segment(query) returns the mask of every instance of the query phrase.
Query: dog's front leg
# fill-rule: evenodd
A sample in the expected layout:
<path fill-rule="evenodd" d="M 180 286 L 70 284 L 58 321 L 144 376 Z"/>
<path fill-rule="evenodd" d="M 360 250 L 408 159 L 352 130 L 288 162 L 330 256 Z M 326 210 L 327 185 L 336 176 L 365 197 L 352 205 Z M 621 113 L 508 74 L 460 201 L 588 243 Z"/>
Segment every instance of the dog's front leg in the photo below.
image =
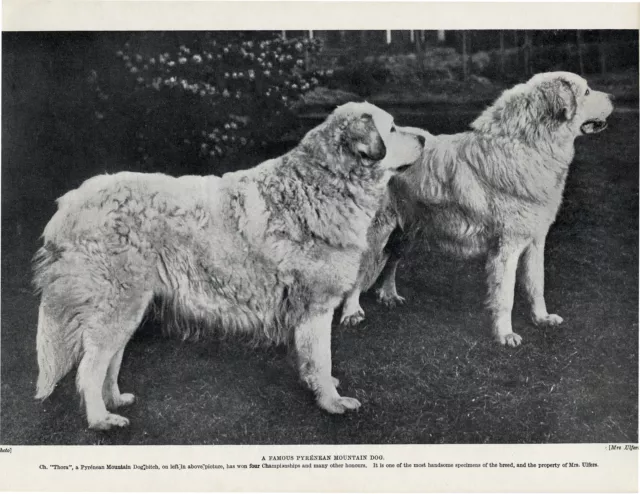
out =
<path fill-rule="evenodd" d="M 528 300 L 531 306 L 531 318 L 536 325 L 543 325 L 556 326 L 562 323 L 563 319 L 559 316 L 555 314 L 548 314 L 544 296 L 544 260 L 545 236 L 532 241 L 523 252 L 522 261 L 522 283 Z"/>
<path fill-rule="evenodd" d="M 491 314 L 492 329 L 494 336 L 499 343 L 515 347 L 519 345 L 522 339 L 519 335 L 513 332 L 511 319 L 514 297 L 516 274 L 519 258 L 524 246 L 514 243 L 501 242 L 501 245 L 489 253 L 487 264 L 488 284 L 488 296 L 487 305 Z"/>
<path fill-rule="evenodd" d="M 316 314 L 311 315 L 295 330 L 295 343 L 301 380 L 315 393 L 317 404 L 327 412 L 341 414 L 348 410 L 357 410 L 360 406 L 360 402 L 353 398 L 341 397 L 336 388 L 337 380 L 331 376 L 331 326 L 333 309 Z"/>

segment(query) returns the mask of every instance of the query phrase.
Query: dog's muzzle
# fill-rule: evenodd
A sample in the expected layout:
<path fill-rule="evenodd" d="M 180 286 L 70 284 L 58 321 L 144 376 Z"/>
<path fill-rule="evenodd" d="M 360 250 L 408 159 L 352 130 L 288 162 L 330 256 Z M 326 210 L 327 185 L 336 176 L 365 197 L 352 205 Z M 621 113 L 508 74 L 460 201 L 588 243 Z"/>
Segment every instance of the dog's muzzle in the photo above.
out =
<path fill-rule="evenodd" d="M 606 120 L 600 119 L 590 119 L 583 123 L 580 127 L 580 129 L 583 134 L 592 134 L 600 132 L 606 129 L 608 125 Z"/>

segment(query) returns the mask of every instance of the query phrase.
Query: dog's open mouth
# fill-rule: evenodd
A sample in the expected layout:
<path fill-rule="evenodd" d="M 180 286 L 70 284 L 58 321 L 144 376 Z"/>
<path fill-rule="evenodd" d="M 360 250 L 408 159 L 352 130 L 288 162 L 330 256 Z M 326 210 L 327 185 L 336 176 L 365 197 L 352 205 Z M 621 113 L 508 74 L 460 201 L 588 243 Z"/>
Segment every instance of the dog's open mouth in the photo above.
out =
<path fill-rule="evenodd" d="M 410 163 L 410 164 L 401 165 L 400 167 L 396 168 L 396 172 L 400 172 L 399 173 L 404 171 L 411 167 L 413 164 Z"/>
<path fill-rule="evenodd" d="M 588 134 L 597 133 L 602 131 L 607 128 L 607 122 L 602 119 L 590 119 L 583 123 L 580 128 L 583 134 Z"/>

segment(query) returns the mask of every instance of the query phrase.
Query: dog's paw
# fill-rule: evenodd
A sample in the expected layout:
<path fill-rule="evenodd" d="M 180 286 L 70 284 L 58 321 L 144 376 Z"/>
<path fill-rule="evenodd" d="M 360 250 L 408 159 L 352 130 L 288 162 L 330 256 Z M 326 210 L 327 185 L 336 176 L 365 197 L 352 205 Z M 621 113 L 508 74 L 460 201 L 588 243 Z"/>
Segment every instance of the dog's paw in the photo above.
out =
<path fill-rule="evenodd" d="M 119 396 L 119 397 L 115 404 L 119 407 L 122 406 L 128 406 L 134 403 L 135 401 L 135 395 L 131 393 L 124 393 Z"/>
<path fill-rule="evenodd" d="M 406 301 L 406 299 L 396 293 L 389 293 L 382 289 L 377 290 L 377 302 L 381 303 L 390 308 L 392 308 L 398 305 L 403 305 Z"/>
<path fill-rule="evenodd" d="M 563 323 L 563 318 L 556 314 L 547 314 L 546 316 L 540 317 L 533 317 L 534 324 L 538 326 L 546 326 L 553 327 L 558 326 Z"/>
<path fill-rule="evenodd" d="M 114 409 L 125 406 L 129 406 L 135 402 L 135 395 L 130 393 L 123 393 L 116 397 L 114 397 L 105 400 L 108 408 L 110 409 Z"/>
<path fill-rule="evenodd" d="M 102 418 L 98 420 L 91 421 L 89 424 L 90 429 L 106 431 L 114 427 L 125 427 L 129 425 L 129 420 L 122 416 L 115 414 L 108 413 L 107 415 Z"/>
<path fill-rule="evenodd" d="M 365 314 L 363 310 L 359 308 L 355 313 L 347 315 L 343 315 L 341 319 L 340 324 L 344 326 L 356 326 L 365 319 Z"/>
<path fill-rule="evenodd" d="M 339 379 L 336 378 L 332 376 L 331 379 L 333 384 L 336 388 L 339 387 L 340 383 Z"/>
<path fill-rule="evenodd" d="M 348 397 L 342 397 L 338 396 L 338 397 L 327 402 L 320 401 L 320 406 L 330 413 L 335 414 L 342 414 L 349 410 L 356 410 L 362 405 L 357 399 Z"/>
<path fill-rule="evenodd" d="M 522 341 L 522 337 L 517 334 L 512 332 L 513 333 L 502 334 L 495 336 L 500 344 L 509 346 L 516 347 L 520 345 Z"/>

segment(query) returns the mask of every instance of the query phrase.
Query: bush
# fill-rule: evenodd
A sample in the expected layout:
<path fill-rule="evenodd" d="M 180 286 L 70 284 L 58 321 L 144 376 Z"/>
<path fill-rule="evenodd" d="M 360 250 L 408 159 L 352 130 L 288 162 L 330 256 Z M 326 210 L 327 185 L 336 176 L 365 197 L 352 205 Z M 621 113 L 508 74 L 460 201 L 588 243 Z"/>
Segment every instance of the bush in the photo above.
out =
<path fill-rule="evenodd" d="M 254 33 L 233 33 L 199 34 L 177 46 L 152 47 L 143 38 L 135 42 L 128 42 L 116 54 L 116 63 L 105 73 L 93 72 L 91 80 L 97 97 L 95 116 L 113 132 L 119 132 L 122 145 L 130 147 L 140 168 L 160 170 L 180 164 L 191 170 L 210 166 L 212 158 L 218 163 L 234 156 L 238 151 L 254 148 L 275 140 L 294 122 L 292 107 L 295 101 L 318 85 L 324 76 L 324 72 L 310 72 L 305 69 L 305 58 L 321 48 L 318 41 L 305 38 L 285 40 L 268 32 Z"/>
<path fill-rule="evenodd" d="M 337 88 L 353 92 L 363 97 L 367 97 L 378 91 L 388 83 L 392 72 L 385 66 L 364 62 L 358 62 L 333 71 L 329 87 L 333 89 Z"/>
<path fill-rule="evenodd" d="M 407 54 L 383 55 L 367 57 L 366 61 L 370 61 L 388 72 L 388 80 L 396 84 L 403 84 L 409 87 L 416 88 L 436 80 L 453 80 L 462 78 L 462 56 L 451 47 L 430 47 L 420 54 L 411 53 Z"/>

